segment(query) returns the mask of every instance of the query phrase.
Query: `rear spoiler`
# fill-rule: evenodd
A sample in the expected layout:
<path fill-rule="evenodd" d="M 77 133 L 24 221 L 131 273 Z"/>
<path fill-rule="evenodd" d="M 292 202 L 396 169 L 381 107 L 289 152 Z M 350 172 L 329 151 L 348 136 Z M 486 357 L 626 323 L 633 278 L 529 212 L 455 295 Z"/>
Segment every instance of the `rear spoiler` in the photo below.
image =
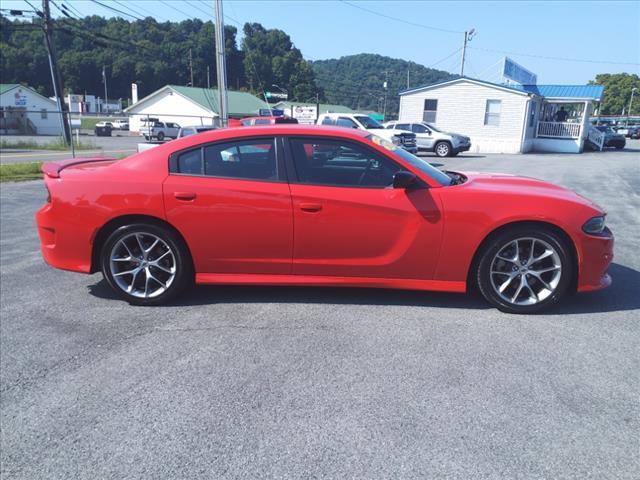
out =
<path fill-rule="evenodd" d="M 51 178 L 59 178 L 61 170 L 71 166 L 88 163 L 109 162 L 115 161 L 118 159 L 111 157 L 88 157 L 86 158 L 75 158 L 71 159 L 47 162 L 42 165 L 41 170 L 44 174 Z"/>

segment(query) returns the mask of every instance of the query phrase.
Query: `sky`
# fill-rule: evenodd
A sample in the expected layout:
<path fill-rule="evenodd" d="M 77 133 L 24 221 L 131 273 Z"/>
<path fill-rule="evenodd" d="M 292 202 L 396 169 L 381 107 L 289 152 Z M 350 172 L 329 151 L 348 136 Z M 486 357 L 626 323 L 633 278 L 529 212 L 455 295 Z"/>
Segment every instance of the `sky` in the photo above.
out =
<path fill-rule="evenodd" d="M 640 73 L 640 1 L 452 1 L 328 0 L 322 1 L 222 0 L 226 23 L 240 28 L 246 22 L 257 22 L 268 28 L 277 28 L 286 32 L 305 58 L 312 60 L 326 59 L 361 53 L 373 53 L 407 60 L 454 73 L 460 73 L 461 53 L 465 32 L 475 28 L 476 33 L 468 45 L 465 75 L 499 82 L 501 62 L 505 55 L 538 75 L 538 83 L 557 84 L 585 84 L 599 73 Z M 178 21 L 196 17 L 205 20 L 213 19 L 213 1 L 206 0 L 54 0 L 57 5 L 64 3 L 72 6 L 84 15 L 119 16 L 130 19 L 98 4 L 103 4 L 130 14 L 153 16 L 159 21 Z M 2 8 L 29 8 L 24 0 L 2 0 Z M 61 16 L 56 8 L 52 5 L 52 15 Z M 31 4 L 40 7 L 40 0 L 30 0 Z"/>

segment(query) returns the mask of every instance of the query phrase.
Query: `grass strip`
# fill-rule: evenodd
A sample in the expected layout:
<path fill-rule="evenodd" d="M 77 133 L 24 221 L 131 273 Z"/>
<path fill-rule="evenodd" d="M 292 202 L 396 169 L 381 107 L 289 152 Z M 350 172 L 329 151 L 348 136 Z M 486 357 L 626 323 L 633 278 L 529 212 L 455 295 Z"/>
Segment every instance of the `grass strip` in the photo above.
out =
<path fill-rule="evenodd" d="M 4 164 L 0 165 L 0 182 L 10 182 L 32 180 L 43 178 L 40 169 L 43 162 L 34 162 L 32 163 L 26 163 Z"/>
<path fill-rule="evenodd" d="M 15 149 L 38 150 L 67 151 L 71 152 L 71 147 L 65 143 L 62 138 L 58 138 L 57 140 L 45 143 L 40 143 L 32 141 L 14 141 L 0 140 L 0 149 Z M 101 149 L 101 148 L 92 143 L 82 143 L 78 144 L 74 142 L 75 150 L 92 150 Z"/>

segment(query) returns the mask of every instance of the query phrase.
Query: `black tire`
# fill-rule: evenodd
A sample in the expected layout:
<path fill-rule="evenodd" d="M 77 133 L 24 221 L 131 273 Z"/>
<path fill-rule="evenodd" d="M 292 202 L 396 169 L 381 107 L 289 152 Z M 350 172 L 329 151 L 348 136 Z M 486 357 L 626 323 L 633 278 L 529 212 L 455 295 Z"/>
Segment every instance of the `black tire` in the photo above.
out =
<path fill-rule="evenodd" d="M 506 229 L 493 236 L 483 248 L 480 257 L 475 274 L 475 278 L 478 289 L 486 300 L 503 312 L 519 314 L 527 314 L 539 312 L 550 307 L 555 304 L 568 293 L 573 278 L 574 266 L 573 256 L 565 239 L 552 230 L 544 227 L 522 225 Z M 518 238 L 521 242 L 525 255 L 519 254 L 513 258 L 522 259 L 528 257 L 526 249 L 528 239 L 537 240 L 534 249 L 550 247 L 555 251 L 556 255 L 530 264 L 540 270 L 544 270 L 546 265 L 542 262 L 559 262 L 561 267 L 558 279 L 553 272 L 545 272 L 541 275 L 543 280 L 554 286 L 553 290 L 543 289 L 535 294 L 536 303 L 530 304 L 517 304 L 518 299 L 522 299 L 522 294 L 530 291 L 528 301 L 534 298 L 533 289 L 543 286 L 534 274 L 527 273 L 529 266 L 521 265 L 522 261 L 503 261 L 502 257 L 497 258 L 498 254 L 508 251 L 509 245 L 513 245 Z M 521 288 L 520 296 L 516 293 L 515 301 L 508 301 L 499 293 L 494 285 L 512 278 L 505 273 L 491 273 L 492 264 L 494 268 L 501 263 L 494 264 L 494 260 L 502 263 L 505 267 L 505 272 L 514 273 L 513 281 L 503 293 L 505 297 L 511 297 L 514 290 Z M 519 283 L 524 275 L 527 286 L 527 291 Z M 543 299 L 539 300 L 539 293 L 543 293 Z M 521 267 L 525 274 L 519 273 Z M 548 275 L 555 276 L 552 281 Z"/>
<path fill-rule="evenodd" d="M 194 277 L 192 262 L 188 249 L 180 236 L 170 229 L 152 224 L 138 223 L 120 227 L 109 236 L 103 246 L 100 255 L 102 273 L 104 278 L 117 295 L 131 304 L 135 305 L 150 306 L 163 304 L 174 298 L 193 283 Z M 155 239 L 159 239 L 156 247 L 147 254 L 143 254 L 141 248 L 149 248 Z M 133 288 L 131 294 L 125 290 L 125 286 L 130 283 Z M 124 272 L 138 270 L 135 276 Z M 111 262 L 112 254 L 118 258 L 115 262 Z M 167 269 L 175 270 L 172 275 Z M 141 292 L 143 283 L 145 291 Z M 130 257 L 133 261 L 126 261 Z M 155 259 L 151 255 L 159 257 Z"/>
<path fill-rule="evenodd" d="M 621 150 L 625 147 L 623 146 L 617 145 L 619 146 L 615 146 L 615 149 L 620 150 Z"/>
<path fill-rule="evenodd" d="M 448 142 L 444 141 L 439 141 L 441 142 L 436 143 L 434 147 L 434 151 L 437 157 L 447 157 L 451 156 L 452 149 L 450 144 Z"/>
<path fill-rule="evenodd" d="M 145 135 L 144 138 L 146 141 L 150 141 L 151 139 L 151 137 L 147 135 Z"/>
<path fill-rule="evenodd" d="M 163 141 L 165 137 L 165 136 L 164 132 L 159 132 L 157 136 L 157 140 L 159 141 Z"/>

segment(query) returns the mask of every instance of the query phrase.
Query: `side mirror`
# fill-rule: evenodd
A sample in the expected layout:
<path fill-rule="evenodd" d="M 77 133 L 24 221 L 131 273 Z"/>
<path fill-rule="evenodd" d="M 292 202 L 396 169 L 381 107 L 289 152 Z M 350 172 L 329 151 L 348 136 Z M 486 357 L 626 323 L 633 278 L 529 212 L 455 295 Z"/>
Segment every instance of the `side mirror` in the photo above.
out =
<path fill-rule="evenodd" d="M 396 173 L 393 178 L 393 189 L 408 189 L 414 187 L 418 185 L 418 179 L 416 175 L 408 171 L 401 170 Z"/>

